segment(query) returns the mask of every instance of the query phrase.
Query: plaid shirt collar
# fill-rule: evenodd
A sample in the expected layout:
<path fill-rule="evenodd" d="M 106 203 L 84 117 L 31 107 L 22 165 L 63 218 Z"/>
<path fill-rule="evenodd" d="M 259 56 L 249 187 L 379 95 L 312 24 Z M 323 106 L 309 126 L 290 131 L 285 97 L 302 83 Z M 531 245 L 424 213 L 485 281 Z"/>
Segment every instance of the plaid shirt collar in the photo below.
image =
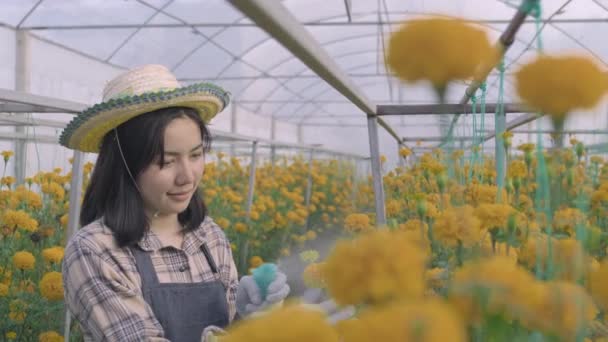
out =
<path fill-rule="evenodd" d="M 203 223 L 193 230 L 185 233 L 182 247 L 184 251 L 190 255 L 193 255 L 198 252 L 203 244 L 205 243 L 206 239 L 205 227 L 207 223 L 207 218 Z M 164 248 L 173 248 L 172 246 L 168 246 L 163 244 L 158 235 L 148 229 L 144 234 L 143 238 L 136 244 L 143 250 L 149 252 L 155 252 Z"/>

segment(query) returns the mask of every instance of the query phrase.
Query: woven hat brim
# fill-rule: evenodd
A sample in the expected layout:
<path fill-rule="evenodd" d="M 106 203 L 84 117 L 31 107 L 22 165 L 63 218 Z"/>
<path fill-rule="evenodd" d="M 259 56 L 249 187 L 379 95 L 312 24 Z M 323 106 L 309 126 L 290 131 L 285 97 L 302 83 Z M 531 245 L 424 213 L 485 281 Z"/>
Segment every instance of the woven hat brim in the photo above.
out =
<path fill-rule="evenodd" d="M 203 83 L 180 88 L 174 90 L 131 96 L 100 103 L 82 112 L 67 125 L 60 137 L 60 144 L 68 148 L 86 152 L 98 153 L 103 137 L 110 131 L 121 124 L 139 115 L 160 109 L 172 107 L 185 107 L 192 108 L 198 112 L 204 122 L 207 123 L 227 106 L 229 102 L 229 93 L 214 85 Z"/>

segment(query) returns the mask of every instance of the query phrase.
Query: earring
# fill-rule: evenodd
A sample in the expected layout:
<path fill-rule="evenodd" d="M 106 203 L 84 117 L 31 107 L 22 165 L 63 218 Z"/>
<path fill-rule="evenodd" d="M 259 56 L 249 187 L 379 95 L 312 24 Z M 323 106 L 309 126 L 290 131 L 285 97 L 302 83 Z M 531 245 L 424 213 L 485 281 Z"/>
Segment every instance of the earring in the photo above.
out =
<path fill-rule="evenodd" d="M 159 214 L 159 211 L 156 211 L 153 215 L 154 218 L 158 218 Z"/>

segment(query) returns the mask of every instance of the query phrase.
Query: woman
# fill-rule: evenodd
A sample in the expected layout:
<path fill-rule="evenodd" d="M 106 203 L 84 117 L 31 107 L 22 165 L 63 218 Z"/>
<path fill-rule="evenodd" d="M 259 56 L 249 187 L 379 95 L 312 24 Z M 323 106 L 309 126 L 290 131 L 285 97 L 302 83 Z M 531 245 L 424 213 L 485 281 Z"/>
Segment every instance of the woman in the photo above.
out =
<path fill-rule="evenodd" d="M 289 293 L 285 275 L 279 271 L 263 302 L 259 290 L 250 276 L 243 277 L 239 283 L 229 243 L 221 228 L 209 218 L 199 187 L 204 168 L 204 156 L 209 150 L 212 139 L 205 124 L 225 107 L 229 101 L 228 94 L 218 87 L 206 83 L 182 87 L 166 68 L 156 65 L 148 65 L 127 72 L 108 83 L 104 90 L 104 102 L 81 112 L 65 129 L 60 138 L 61 145 L 77 150 L 100 153 L 83 200 L 80 222 L 82 227 L 67 243 L 63 265 L 65 300 L 70 311 L 80 324 L 86 341 L 200 341 L 204 328 L 225 327 L 238 315 L 244 316 L 283 300 Z"/>

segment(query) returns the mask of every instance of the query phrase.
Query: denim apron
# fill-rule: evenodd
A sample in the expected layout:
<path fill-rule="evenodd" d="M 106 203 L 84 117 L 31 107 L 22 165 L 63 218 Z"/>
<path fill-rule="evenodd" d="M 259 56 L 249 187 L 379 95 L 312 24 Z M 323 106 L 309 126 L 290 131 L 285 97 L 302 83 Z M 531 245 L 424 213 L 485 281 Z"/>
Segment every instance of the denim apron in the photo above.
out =
<path fill-rule="evenodd" d="M 207 247 L 204 243 L 201 248 L 210 267 L 216 278 L 214 281 L 206 281 L 195 283 L 159 283 L 158 278 L 151 260 L 150 254 L 136 247 L 131 249 L 136 261 L 136 266 L 142 281 L 142 290 L 145 301 L 150 305 L 155 316 L 163 328 L 165 337 L 174 342 L 200 342 L 202 333 L 205 328 L 212 325 L 224 328 L 229 324 L 229 314 L 225 287 L 219 279 L 217 266 Z"/>

